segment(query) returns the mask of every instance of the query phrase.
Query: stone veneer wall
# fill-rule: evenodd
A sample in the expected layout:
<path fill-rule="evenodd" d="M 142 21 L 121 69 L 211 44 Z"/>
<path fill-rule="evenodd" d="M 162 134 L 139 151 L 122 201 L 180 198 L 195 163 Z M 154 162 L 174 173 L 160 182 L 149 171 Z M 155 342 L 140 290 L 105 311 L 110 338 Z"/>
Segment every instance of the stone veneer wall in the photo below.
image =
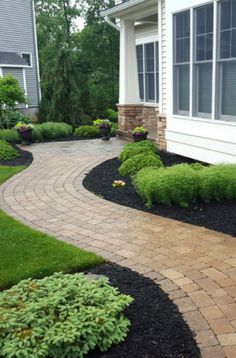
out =
<path fill-rule="evenodd" d="M 166 117 L 158 113 L 158 108 L 151 106 L 146 106 L 141 104 L 139 105 L 118 105 L 119 119 L 119 126 L 118 135 L 128 137 L 130 137 L 129 131 L 133 129 L 138 126 L 144 126 L 148 129 L 150 134 L 149 138 L 157 142 L 161 150 L 166 150 L 165 130 L 166 128 Z"/>

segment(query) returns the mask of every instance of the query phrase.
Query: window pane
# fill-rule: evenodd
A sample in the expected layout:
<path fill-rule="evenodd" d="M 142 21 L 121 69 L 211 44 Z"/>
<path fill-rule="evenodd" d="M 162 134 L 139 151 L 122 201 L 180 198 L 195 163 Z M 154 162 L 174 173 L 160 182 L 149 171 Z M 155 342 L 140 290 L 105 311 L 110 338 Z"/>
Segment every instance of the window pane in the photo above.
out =
<path fill-rule="evenodd" d="M 197 65 L 198 83 L 198 110 L 196 111 L 203 113 L 211 113 L 212 93 L 212 64 L 206 63 L 202 64 Z"/>
<path fill-rule="evenodd" d="M 150 43 L 145 45 L 145 55 L 146 67 L 146 71 L 149 72 L 153 72 L 154 70 L 154 43 Z"/>
<path fill-rule="evenodd" d="M 221 32 L 221 46 L 220 44 L 221 49 L 220 56 L 222 58 L 229 58 L 230 56 L 230 30 L 226 30 L 228 31 Z"/>
<path fill-rule="evenodd" d="M 184 40 L 183 41 L 183 62 L 189 62 L 190 58 L 190 40 L 189 38 Z"/>
<path fill-rule="evenodd" d="M 138 76 L 139 78 L 139 82 L 140 98 L 142 100 L 144 100 L 144 87 L 143 76 L 144 76 L 143 74 L 139 74 Z"/>
<path fill-rule="evenodd" d="M 205 47 L 206 45 L 205 52 L 206 50 L 205 55 L 205 59 L 208 60 L 212 60 L 213 56 L 213 34 L 208 34 L 210 35 L 206 35 L 205 42 Z"/>
<path fill-rule="evenodd" d="M 196 10 L 197 15 L 196 19 L 197 17 L 197 34 L 201 34 L 205 33 L 205 18 L 206 20 L 205 12 L 205 7 L 202 7 Z"/>
<path fill-rule="evenodd" d="M 159 44 L 160 43 L 156 42 L 156 70 L 158 73 L 159 69 Z"/>
<path fill-rule="evenodd" d="M 176 38 L 182 38 L 184 37 L 183 32 L 183 17 L 182 13 L 180 14 L 175 15 L 176 23 Z"/>
<path fill-rule="evenodd" d="M 146 76 L 146 101 L 155 101 L 155 82 L 154 84 L 155 78 L 154 73 L 147 73 Z"/>
<path fill-rule="evenodd" d="M 232 25 L 233 29 L 235 27 L 236 29 L 236 1 L 234 0 L 232 2 Z"/>
<path fill-rule="evenodd" d="M 236 57 L 236 30 L 232 30 L 231 37 L 231 57 Z M 235 15 L 236 17 L 236 12 Z"/>
<path fill-rule="evenodd" d="M 138 45 L 136 48 L 137 52 L 137 55 L 138 69 L 139 74 L 141 72 L 142 74 L 143 70 L 143 47 L 142 45 Z"/>
<path fill-rule="evenodd" d="M 222 67 L 222 113 L 223 115 L 236 116 L 236 61 L 225 62 L 221 65 Z"/>
<path fill-rule="evenodd" d="M 197 61 L 200 61 L 205 60 L 205 36 L 201 36 L 203 35 L 197 37 Z"/>
<path fill-rule="evenodd" d="M 183 37 L 189 37 L 190 35 L 190 13 L 189 11 L 185 11 L 187 12 L 183 13 L 183 27 L 184 25 L 183 32 Z"/>
<path fill-rule="evenodd" d="M 183 45 L 184 47 L 183 41 L 185 40 L 180 39 L 182 40 L 177 40 L 176 43 L 176 63 L 180 63 L 183 62 Z"/>
<path fill-rule="evenodd" d="M 228 29 L 231 27 L 231 0 L 226 0 L 221 2 L 221 30 Z"/>
<path fill-rule="evenodd" d="M 189 111 L 189 78 L 190 80 L 189 71 L 189 65 L 181 65 L 183 66 L 178 66 L 178 84 L 177 88 L 178 92 L 178 110 L 181 111 Z"/>
<path fill-rule="evenodd" d="M 213 32 L 213 4 L 209 4 L 211 5 L 206 6 L 206 33 L 210 33 Z"/>

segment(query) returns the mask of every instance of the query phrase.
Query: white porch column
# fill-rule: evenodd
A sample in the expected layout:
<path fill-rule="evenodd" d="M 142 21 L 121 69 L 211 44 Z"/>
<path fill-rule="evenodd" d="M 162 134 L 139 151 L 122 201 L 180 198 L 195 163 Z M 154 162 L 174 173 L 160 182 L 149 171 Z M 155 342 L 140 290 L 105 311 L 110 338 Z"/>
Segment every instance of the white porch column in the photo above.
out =
<path fill-rule="evenodd" d="M 119 104 L 140 104 L 140 99 L 138 77 L 138 73 L 136 53 L 136 49 L 135 28 L 134 21 L 126 20 L 120 20 L 120 95 Z"/>

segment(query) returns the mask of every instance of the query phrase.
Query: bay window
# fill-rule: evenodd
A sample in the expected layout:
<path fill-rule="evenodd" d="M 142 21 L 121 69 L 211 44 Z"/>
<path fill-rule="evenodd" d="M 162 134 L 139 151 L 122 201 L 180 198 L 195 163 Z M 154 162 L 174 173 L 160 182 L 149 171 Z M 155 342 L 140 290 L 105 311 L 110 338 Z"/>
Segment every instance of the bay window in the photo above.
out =
<path fill-rule="evenodd" d="M 174 113 L 186 116 L 236 121 L 236 0 L 222 0 L 215 4 L 211 3 L 178 13 L 174 15 L 174 59 L 173 57 L 174 69 L 173 87 L 174 95 Z"/>
<path fill-rule="evenodd" d="M 140 45 L 137 45 L 136 49 L 137 53 L 138 74 L 139 82 L 140 98 L 142 102 L 146 102 L 157 103 L 159 102 L 159 59 L 158 42 L 152 42 L 144 44 Z"/>

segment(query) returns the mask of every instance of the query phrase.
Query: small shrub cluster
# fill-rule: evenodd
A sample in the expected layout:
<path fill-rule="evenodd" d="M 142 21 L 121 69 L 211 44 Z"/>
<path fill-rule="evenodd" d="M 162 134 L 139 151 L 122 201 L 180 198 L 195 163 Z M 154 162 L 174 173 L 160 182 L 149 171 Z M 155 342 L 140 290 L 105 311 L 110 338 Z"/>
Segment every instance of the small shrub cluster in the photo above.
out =
<path fill-rule="evenodd" d="M 30 123 L 30 118 L 19 111 L 15 110 L 16 111 L 7 111 L 4 115 L 1 121 L 0 122 L 0 127 L 4 128 L 5 129 L 11 129 L 19 122 Z"/>
<path fill-rule="evenodd" d="M 86 126 L 81 126 L 75 129 L 74 135 L 77 137 L 82 138 L 99 138 L 101 136 L 99 128 L 97 126 L 93 126 L 85 125 Z"/>
<path fill-rule="evenodd" d="M 64 138 L 72 134 L 73 131 L 71 126 L 65 123 L 55 122 L 47 122 L 34 126 L 33 134 L 33 139 L 36 141 L 50 140 Z"/>
<path fill-rule="evenodd" d="M 118 121 L 118 112 L 113 110 L 114 109 L 107 109 L 105 114 L 106 118 L 107 118 L 112 122 L 117 123 Z"/>
<path fill-rule="evenodd" d="M 124 146 L 124 148 L 119 157 L 119 159 L 122 163 L 134 156 L 140 154 L 145 154 L 152 153 L 157 154 L 158 150 L 156 145 L 152 142 L 148 140 L 147 140 L 136 143 L 130 143 Z"/>
<path fill-rule="evenodd" d="M 144 168 L 151 167 L 159 168 L 163 166 L 162 162 L 158 156 L 153 154 L 154 153 L 146 153 L 144 154 L 139 154 L 134 156 L 122 163 L 122 164 L 119 169 L 119 173 L 123 176 L 132 176 L 136 174 L 139 171 Z"/>
<path fill-rule="evenodd" d="M 17 285 L 6 291 L 0 292 L 0 356 L 8 358 L 14 357 L 55 358 L 82 358 L 91 350 L 97 347 L 104 352 L 113 345 L 121 342 L 126 338 L 130 323 L 124 315 L 124 309 L 132 303 L 133 299 L 129 296 L 120 294 L 118 290 L 110 286 L 106 279 L 93 280 L 88 278 L 83 274 L 67 275 L 57 273 L 49 277 L 39 280 L 23 280 Z"/>
<path fill-rule="evenodd" d="M 13 129 L 5 129 L 1 130 L 0 128 L 0 140 L 3 140 L 8 142 L 12 144 L 20 143 L 21 141 L 21 140 L 17 131 Z"/>
<path fill-rule="evenodd" d="M 7 142 L 3 140 L 0 140 L 0 160 L 8 160 L 13 159 L 19 156 L 18 152 Z"/>
<path fill-rule="evenodd" d="M 151 207 L 154 202 L 170 206 L 174 204 L 178 205 L 182 207 L 187 207 L 198 200 L 209 202 L 213 200 L 236 199 L 236 165 L 217 165 L 208 167 L 204 167 L 199 164 L 187 165 L 189 164 L 181 164 L 175 166 L 158 169 L 146 168 L 140 171 L 134 179 L 134 184 L 138 192 L 145 201 L 147 206 Z"/>

